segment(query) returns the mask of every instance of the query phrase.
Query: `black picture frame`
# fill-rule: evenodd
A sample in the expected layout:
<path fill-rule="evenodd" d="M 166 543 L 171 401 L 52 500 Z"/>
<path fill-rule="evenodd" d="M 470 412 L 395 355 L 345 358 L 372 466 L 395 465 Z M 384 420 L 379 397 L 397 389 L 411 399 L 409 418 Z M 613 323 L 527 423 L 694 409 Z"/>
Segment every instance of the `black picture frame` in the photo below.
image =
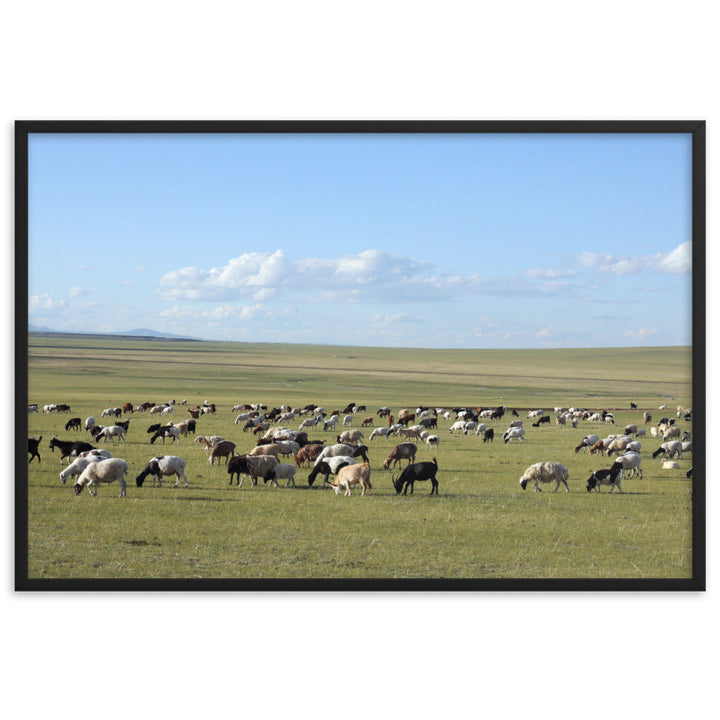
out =
<path fill-rule="evenodd" d="M 706 122 L 700 121 L 284 121 L 17 121 L 15 125 L 15 534 L 15 591 L 315 591 L 319 590 L 350 591 L 700 591 L 706 589 L 706 424 L 706 366 L 706 287 L 705 268 L 706 246 Z M 28 577 L 28 472 L 25 458 L 28 423 L 27 408 L 28 396 L 28 149 L 30 135 L 44 133 L 420 133 L 684 133 L 692 136 L 692 309 L 693 441 L 695 445 L 692 499 L 692 577 L 688 579 L 499 579 L 495 580 L 475 579 L 308 579 L 293 580 L 237 579 L 81 579 L 43 580 Z"/>

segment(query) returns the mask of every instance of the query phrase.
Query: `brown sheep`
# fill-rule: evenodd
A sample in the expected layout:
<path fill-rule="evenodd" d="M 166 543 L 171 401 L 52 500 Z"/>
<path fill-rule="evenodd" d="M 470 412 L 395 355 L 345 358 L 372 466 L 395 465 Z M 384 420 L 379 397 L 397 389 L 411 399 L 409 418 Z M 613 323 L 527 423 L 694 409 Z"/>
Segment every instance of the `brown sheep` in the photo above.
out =
<path fill-rule="evenodd" d="M 209 461 L 210 464 L 214 464 L 214 459 L 217 458 L 219 463 L 219 457 L 226 457 L 226 464 L 229 460 L 229 458 L 235 455 L 235 443 L 227 440 L 223 440 L 214 446 L 210 454 Z"/>

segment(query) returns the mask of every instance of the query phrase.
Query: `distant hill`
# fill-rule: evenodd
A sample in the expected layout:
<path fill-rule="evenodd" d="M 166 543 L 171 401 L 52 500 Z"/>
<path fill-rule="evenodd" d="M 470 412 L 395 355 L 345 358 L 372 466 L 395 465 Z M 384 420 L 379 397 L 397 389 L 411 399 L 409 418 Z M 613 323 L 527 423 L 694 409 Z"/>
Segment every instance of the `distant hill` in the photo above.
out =
<path fill-rule="evenodd" d="M 203 339 L 187 336 L 160 332 L 150 329 L 140 328 L 122 332 L 99 332 L 77 331 L 59 331 L 44 327 L 28 324 L 28 331 L 32 333 L 63 334 L 97 335 L 119 337 L 136 337 L 152 339 L 175 339 L 199 341 Z"/>

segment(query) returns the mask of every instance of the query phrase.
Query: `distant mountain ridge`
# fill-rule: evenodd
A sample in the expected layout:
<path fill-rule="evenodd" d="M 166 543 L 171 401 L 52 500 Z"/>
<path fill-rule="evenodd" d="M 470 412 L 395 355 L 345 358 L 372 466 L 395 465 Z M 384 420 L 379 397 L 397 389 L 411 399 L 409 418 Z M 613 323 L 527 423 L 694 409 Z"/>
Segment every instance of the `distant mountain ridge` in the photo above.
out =
<path fill-rule="evenodd" d="M 126 337 L 130 336 L 134 337 L 161 338 L 174 339 L 193 340 L 197 341 L 202 339 L 200 338 L 164 332 L 159 332 L 151 329 L 143 328 L 139 328 L 121 332 L 83 331 L 58 331 L 45 327 L 35 326 L 29 323 L 27 331 L 32 332 L 56 334 L 71 334 L 94 335 L 117 336 Z"/>

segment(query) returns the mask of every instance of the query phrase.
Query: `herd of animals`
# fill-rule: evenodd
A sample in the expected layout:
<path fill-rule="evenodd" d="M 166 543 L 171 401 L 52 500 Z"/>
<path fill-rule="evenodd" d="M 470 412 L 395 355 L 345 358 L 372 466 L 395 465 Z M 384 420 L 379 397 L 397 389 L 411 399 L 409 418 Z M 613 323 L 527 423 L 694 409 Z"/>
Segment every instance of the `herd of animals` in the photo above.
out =
<path fill-rule="evenodd" d="M 121 498 L 126 495 L 127 462 L 110 454 L 106 444 L 121 446 L 137 413 L 165 416 L 190 415 L 181 421 L 154 422 L 146 430 L 150 443 L 179 445 L 181 437 L 193 436 L 193 441 L 203 447 L 212 466 L 224 459 L 231 486 L 234 479 L 240 488 L 247 476 L 254 487 L 260 479 L 277 488 L 279 479 L 294 487 L 298 468 L 311 467 L 307 480 L 309 487 L 322 475 L 324 487 L 329 485 L 339 494 L 351 495 L 351 486 L 360 486 L 362 495 L 372 492 L 370 463 L 364 434 L 370 431 L 368 441 L 398 439 L 383 463 L 384 470 L 401 469 L 391 480 L 396 493 L 413 493 L 415 482 L 430 482 L 430 494 L 439 494 L 438 460 L 415 462 L 419 442 L 430 448 L 440 448 L 438 422 L 449 423 L 446 432 L 482 437 L 484 443 L 495 442 L 495 429 L 487 423 L 512 417 L 501 437 L 504 443 L 525 443 L 526 423 L 535 428 L 550 425 L 578 427 L 580 421 L 615 426 L 615 415 L 607 410 L 591 411 L 580 408 L 554 408 L 553 414 L 530 409 L 522 420 L 517 409 L 468 407 L 403 409 L 394 413 L 386 405 L 369 415 L 366 406 L 349 403 L 344 409 L 326 410 L 312 403 L 300 408 L 283 407 L 270 409 L 262 404 L 245 404 L 233 406 L 234 424 L 253 436 L 256 444 L 248 453 L 236 453 L 237 444 L 219 435 L 197 435 L 197 424 L 201 417 L 219 412 L 214 402 L 188 408 L 186 400 L 176 404 L 174 400 L 164 404 L 146 403 L 105 408 L 99 419 L 110 418 L 108 426 L 97 422 L 95 417 L 71 417 L 64 425 L 65 432 L 87 432 L 91 441 L 51 437 L 48 448 L 68 464 L 59 474 L 62 484 L 74 476 L 74 492 L 78 496 L 87 485 L 90 495 L 97 495 L 97 484 L 119 481 Z M 677 460 L 693 450 L 689 430 L 682 430 L 676 420 L 692 421 L 692 410 L 681 407 L 669 412 L 665 404 L 658 409 L 662 415 L 656 422 L 647 410 L 639 422 L 626 425 L 622 433 L 612 433 L 603 438 L 596 434 L 587 434 L 574 450 L 614 458 L 610 467 L 591 472 L 585 489 L 599 491 L 603 485 L 623 493 L 621 482 L 625 475 L 642 477 L 640 437 L 652 437 L 662 441 L 651 457 L 663 457 L 663 468 L 680 469 Z M 186 461 L 177 455 L 160 455 L 152 457 L 136 477 L 137 488 L 152 474 L 152 486 L 161 485 L 162 478 L 176 476 L 175 487 L 190 484 L 185 473 Z M 518 481 L 523 491 L 531 482 L 537 492 L 543 484 L 555 483 L 554 493 L 563 485 L 568 493 L 568 468 L 555 461 L 540 461 L 528 467 Z M 30 405 L 27 413 L 71 414 L 69 404 Z M 28 442 L 29 463 L 40 456 L 41 437 L 29 437 Z M 326 432 L 332 433 L 337 441 L 328 445 Z M 310 439 L 308 432 L 325 436 Z M 640 413 L 635 402 L 629 408 Z M 692 466 L 685 475 L 692 477 Z"/>

